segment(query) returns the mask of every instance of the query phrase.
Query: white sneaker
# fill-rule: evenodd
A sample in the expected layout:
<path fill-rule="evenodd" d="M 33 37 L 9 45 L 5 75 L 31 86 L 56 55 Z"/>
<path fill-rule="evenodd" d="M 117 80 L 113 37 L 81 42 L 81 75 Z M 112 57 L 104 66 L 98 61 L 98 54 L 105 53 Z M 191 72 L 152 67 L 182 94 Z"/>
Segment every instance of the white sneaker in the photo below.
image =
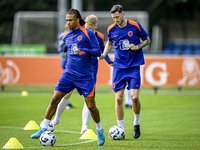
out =
<path fill-rule="evenodd" d="M 84 134 L 88 129 L 87 127 L 86 129 L 82 129 L 80 133 L 80 134 Z"/>
<path fill-rule="evenodd" d="M 60 120 L 55 120 L 54 118 L 51 122 L 53 125 L 54 123 L 54 126 L 60 123 Z"/>

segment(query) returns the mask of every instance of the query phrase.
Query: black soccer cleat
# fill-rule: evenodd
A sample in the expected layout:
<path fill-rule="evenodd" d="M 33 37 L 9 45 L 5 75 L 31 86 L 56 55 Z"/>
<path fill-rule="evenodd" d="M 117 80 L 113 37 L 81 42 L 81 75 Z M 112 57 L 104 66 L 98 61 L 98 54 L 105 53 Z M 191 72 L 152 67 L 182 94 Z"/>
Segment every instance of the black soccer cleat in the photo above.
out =
<path fill-rule="evenodd" d="M 68 105 L 67 103 L 66 109 L 72 109 L 77 107 L 73 106 L 70 102 Z"/>
<path fill-rule="evenodd" d="M 132 105 L 126 104 L 125 104 L 124 108 L 132 108 Z"/>
<path fill-rule="evenodd" d="M 139 138 L 141 133 L 140 132 L 140 125 L 134 125 L 134 132 L 133 136 L 135 139 Z"/>

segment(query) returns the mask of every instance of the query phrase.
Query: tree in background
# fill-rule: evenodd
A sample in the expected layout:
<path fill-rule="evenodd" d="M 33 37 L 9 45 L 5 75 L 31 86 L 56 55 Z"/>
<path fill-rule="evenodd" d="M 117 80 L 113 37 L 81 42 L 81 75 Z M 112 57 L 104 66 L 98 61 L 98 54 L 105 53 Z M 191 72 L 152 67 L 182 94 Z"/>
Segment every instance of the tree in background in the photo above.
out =
<path fill-rule="evenodd" d="M 150 18 L 150 31 L 152 26 L 160 21 L 160 19 L 177 19 L 175 20 L 183 19 L 200 21 L 200 0 L 143 0 L 89 0 L 83 0 L 83 11 L 109 11 L 113 4 L 121 4 L 124 8 L 125 11 L 148 11 Z M 14 17 L 14 14 L 18 11 L 57 11 L 57 0 L 1 0 L 0 7 L 0 15 L 1 13 L 0 22 L 0 43 L 11 43 Z M 150 33 L 151 35 L 151 30 Z"/>

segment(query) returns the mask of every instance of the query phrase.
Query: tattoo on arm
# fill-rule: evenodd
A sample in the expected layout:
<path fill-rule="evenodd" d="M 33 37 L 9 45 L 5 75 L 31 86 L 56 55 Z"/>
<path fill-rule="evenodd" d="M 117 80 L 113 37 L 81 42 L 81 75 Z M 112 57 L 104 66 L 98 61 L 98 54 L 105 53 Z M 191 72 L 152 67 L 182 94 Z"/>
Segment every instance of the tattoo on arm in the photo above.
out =
<path fill-rule="evenodd" d="M 138 44 L 138 49 L 140 49 L 150 44 L 150 40 L 148 36 L 142 43 Z"/>

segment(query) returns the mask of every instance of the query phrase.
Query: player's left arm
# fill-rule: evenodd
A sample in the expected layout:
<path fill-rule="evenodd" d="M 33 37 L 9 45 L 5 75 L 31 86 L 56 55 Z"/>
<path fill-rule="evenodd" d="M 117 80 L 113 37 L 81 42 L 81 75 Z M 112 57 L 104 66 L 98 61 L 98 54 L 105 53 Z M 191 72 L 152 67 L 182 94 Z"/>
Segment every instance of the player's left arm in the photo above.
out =
<path fill-rule="evenodd" d="M 101 55 L 101 51 L 97 40 L 95 35 L 92 31 L 88 33 L 90 38 L 89 41 L 90 48 L 80 48 L 76 50 L 79 55 L 86 54 L 88 54 L 94 56 L 99 56 Z"/>
<path fill-rule="evenodd" d="M 88 54 L 92 56 L 100 56 L 101 55 L 101 51 L 98 45 L 96 46 L 98 47 L 93 47 L 92 49 L 86 48 L 82 48 L 76 49 L 76 51 L 79 55 Z"/>
<path fill-rule="evenodd" d="M 127 47 L 129 47 L 129 49 L 137 51 L 137 50 L 141 49 L 146 46 L 150 44 L 150 40 L 149 36 L 142 41 L 144 42 L 141 42 L 141 43 L 137 45 L 131 44 Z"/>

